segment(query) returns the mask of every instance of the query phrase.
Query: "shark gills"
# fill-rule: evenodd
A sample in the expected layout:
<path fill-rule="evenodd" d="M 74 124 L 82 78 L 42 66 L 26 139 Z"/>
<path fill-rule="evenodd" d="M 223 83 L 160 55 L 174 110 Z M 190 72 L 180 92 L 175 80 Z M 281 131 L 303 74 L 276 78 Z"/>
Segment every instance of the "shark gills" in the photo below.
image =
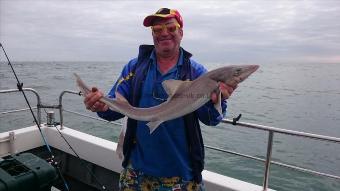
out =
<path fill-rule="evenodd" d="M 198 109 L 210 100 L 211 93 L 215 92 L 219 95 L 218 102 L 214 105 L 217 111 L 222 115 L 221 102 L 221 93 L 219 90 L 219 82 L 222 82 L 231 86 L 235 86 L 244 80 L 260 67 L 257 65 L 236 65 L 232 66 L 225 66 L 208 72 L 196 79 L 192 81 L 168 80 L 164 81 L 162 85 L 168 95 L 168 100 L 159 105 L 147 108 L 140 108 L 131 106 L 127 100 L 116 91 L 116 98 L 113 99 L 106 97 L 101 98 L 100 101 L 108 105 L 111 110 L 118 112 L 130 118 L 141 121 L 148 121 L 147 125 L 150 129 L 150 133 L 154 132 L 159 125 L 164 122 L 170 120 L 183 116 Z M 84 96 L 91 92 L 90 88 L 83 82 L 77 74 L 75 73 L 77 85 Z"/>

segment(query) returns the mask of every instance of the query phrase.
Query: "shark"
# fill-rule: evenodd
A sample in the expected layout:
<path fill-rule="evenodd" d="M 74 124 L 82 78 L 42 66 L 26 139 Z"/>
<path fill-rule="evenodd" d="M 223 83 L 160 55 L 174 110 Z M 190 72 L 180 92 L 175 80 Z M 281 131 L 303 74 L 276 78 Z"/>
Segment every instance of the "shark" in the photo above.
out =
<path fill-rule="evenodd" d="M 122 95 L 116 92 L 116 98 L 112 99 L 113 98 L 103 97 L 98 100 L 108 105 L 111 110 L 118 112 L 130 118 L 141 121 L 146 121 L 150 131 L 150 134 L 154 132 L 160 124 L 166 121 L 181 117 L 198 109 L 211 100 L 211 95 L 214 91 L 218 96 L 217 102 L 213 105 L 222 116 L 221 102 L 222 96 L 219 87 L 221 82 L 231 86 L 235 87 L 246 79 L 259 68 L 259 65 L 232 65 L 218 68 L 210 71 L 191 81 L 173 80 L 166 80 L 161 84 L 168 95 L 168 97 L 166 101 L 158 105 L 147 108 L 141 108 L 132 106 Z M 82 93 L 82 95 L 86 97 L 91 90 L 78 75 L 74 73 L 77 85 Z"/>

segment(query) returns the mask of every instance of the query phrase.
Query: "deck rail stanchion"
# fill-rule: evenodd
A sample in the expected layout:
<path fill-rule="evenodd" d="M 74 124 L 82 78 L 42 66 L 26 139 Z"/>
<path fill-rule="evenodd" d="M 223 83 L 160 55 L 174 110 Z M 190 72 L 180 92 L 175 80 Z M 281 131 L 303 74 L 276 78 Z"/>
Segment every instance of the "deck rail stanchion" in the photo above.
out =
<path fill-rule="evenodd" d="M 274 134 L 273 131 L 269 131 L 267 147 L 267 151 L 265 165 L 265 171 L 263 183 L 263 191 L 267 191 L 269 183 L 269 176 L 270 170 L 271 158 L 272 152 L 273 138 Z"/>
<path fill-rule="evenodd" d="M 59 96 L 59 107 L 60 123 L 60 128 L 62 131 L 63 127 L 63 122 L 64 124 L 63 117 L 63 109 L 64 111 L 62 103 L 63 97 L 66 93 L 71 94 L 79 95 L 80 97 L 81 93 L 79 92 L 69 90 L 65 90 L 64 92 L 63 90 Z"/>

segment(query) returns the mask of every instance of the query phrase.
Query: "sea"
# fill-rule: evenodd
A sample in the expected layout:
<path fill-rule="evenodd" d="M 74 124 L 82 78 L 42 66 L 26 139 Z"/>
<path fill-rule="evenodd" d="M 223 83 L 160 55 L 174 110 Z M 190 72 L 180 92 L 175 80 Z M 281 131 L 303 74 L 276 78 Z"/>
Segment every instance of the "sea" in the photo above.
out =
<path fill-rule="evenodd" d="M 268 63 L 260 65 L 259 70 L 242 83 L 239 86 L 228 100 L 227 118 L 231 119 L 242 113 L 240 121 L 286 129 L 335 137 L 340 137 L 340 64 L 318 63 Z M 57 105 L 60 93 L 65 90 L 78 91 L 73 73 L 78 73 L 88 85 L 97 87 L 107 93 L 120 74 L 125 62 L 12 62 L 13 66 L 19 79 L 25 88 L 34 88 L 39 94 L 43 105 Z M 340 144 L 286 135 L 274 134 L 274 140 L 272 157 L 274 161 L 280 162 L 330 174 L 340 176 Z M 202 125 L 203 138 L 206 145 L 234 151 L 262 158 L 266 156 L 268 132 L 220 123 L 219 125 L 213 127 Z M 205 169 L 238 179 L 259 185 L 263 184 L 264 168 L 264 163 L 217 151 L 206 149 Z M 313 175 L 292 170 L 271 164 L 269 183 L 270 188 L 280 191 L 340 191 L 340 180 Z M 84 117 L 65 111 L 64 120 L 65 126 L 112 141 L 117 141 L 121 126 Z M 2 132 L 33 125 L 33 119 L 28 111 L 0 115 L 0 132 Z M 28 108 L 21 93 L 0 94 L 0 113 L 17 109 Z M 63 98 L 63 106 L 65 110 L 77 112 L 90 116 L 96 117 L 96 114 L 84 109 L 83 98 L 77 95 L 67 94 Z M 15 89 L 17 83 L 9 65 L 3 59 L 0 65 L 0 89 Z M 36 106 L 37 102 L 32 93 L 26 92 L 32 106 Z M 209 70 L 222 66 L 224 64 L 204 63 Z M 41 121 L 46 122 L 46 112 L 52 109 L 44 109 Z M 60 119 L 56 111 L 56 122 Z"/>

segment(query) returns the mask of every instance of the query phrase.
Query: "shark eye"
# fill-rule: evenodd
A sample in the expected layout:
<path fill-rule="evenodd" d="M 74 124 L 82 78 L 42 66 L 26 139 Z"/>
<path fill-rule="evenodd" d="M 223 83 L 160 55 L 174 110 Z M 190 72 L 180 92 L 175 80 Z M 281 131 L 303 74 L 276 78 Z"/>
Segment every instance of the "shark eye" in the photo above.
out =
<path fill-rule="evenodd" d="M 241 73 L 242 69 L 241 68 L 237 68 L 234 73 L 234 76 L 239 76 Z"/>

